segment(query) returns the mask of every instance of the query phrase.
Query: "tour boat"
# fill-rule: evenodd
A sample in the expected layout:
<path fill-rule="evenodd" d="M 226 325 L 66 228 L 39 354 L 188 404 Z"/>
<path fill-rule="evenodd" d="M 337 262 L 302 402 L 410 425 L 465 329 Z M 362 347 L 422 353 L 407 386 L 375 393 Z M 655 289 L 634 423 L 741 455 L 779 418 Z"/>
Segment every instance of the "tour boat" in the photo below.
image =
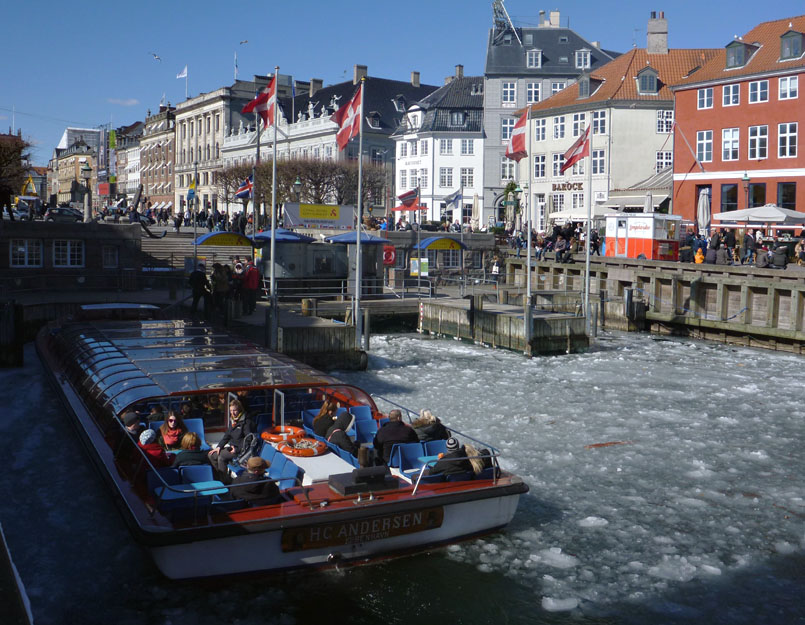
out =
<path fill-rule="evenodd" d="M 498 450 L 452 429 L 452 435 L 471 449 L 482 450 L 487 467 L 481 471 L 449 476 L 427 475 L 426 468 L 444 447 L 444 441 L 404 444 L 395 448 L 388 466 L 359 467 L 356 457 L 313 435 L 312 420 L 323 400 L 332 401 L 355 417 L 351 435 L 360 445 L 371 447 L 373 436 L 395 407 L 410 421 L 415 413 L 280 354 L 269 351 L 217 327 L 192 320 L 155 320 L 151 307 L 124 305 L 84 307 L 74 318 L 45 326 L 36 338 L 37 351 L 91 457 L 109 485 L 116 502 L 136 541 L 148 550 L 160 572 L 172 579 L 205 578 L 247 571 L 266 572 L 357 564 L 459 541 L 504 528 L 513 517 L 520 496 L 529 490 L 520 478 L 500 468 Z M 229 486 L 213 478 L 211 465 L 178 468 L 156 468 L 124 426 L 122 416 L 135 410 L 145 427 L 158 428 L 159 422 L 147 422 L 152 407 L 167 411 L 189 403 L 188 428 L 199 433 L 206 448 L 221 438 L 227 426 L 225 407 L 233 395 L 242 399 L 264 440 L 255 452 L 271 463 L 265 479 L 279 484 L 282 502 L 253 506 L 229 496 Z"/>

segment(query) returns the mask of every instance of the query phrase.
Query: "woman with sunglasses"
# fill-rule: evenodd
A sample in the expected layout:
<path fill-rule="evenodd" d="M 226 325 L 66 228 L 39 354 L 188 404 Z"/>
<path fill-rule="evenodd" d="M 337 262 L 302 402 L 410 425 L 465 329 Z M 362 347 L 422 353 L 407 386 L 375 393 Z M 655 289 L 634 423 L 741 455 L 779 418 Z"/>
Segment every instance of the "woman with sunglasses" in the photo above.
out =
<path fill-rule="evenodd" d="M 182 436 L 188 431 L 181 417 L 174 410 L 170 410 L 167 418 L 163 424 L 159 427 L 159 442 L 165 450 L 177 450 L 181 448 L 181 444 Z"/>

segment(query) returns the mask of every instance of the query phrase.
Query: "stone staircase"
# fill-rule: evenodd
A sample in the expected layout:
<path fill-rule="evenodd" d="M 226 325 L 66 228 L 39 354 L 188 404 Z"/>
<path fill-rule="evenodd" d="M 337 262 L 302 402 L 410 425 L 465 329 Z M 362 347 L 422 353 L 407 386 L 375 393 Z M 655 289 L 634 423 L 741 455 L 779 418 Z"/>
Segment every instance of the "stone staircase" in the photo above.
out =
<path fill-rule="evenodd" d="M 193 259 L 194 255 L 193 237 L 192 232 L 185 232 L 177 233 L 170 231 L 165 237 L 157 239 L 145 237 L 141 238 L 141 258 L 143 268 L 170 268 L 178 270 L 186 269 L 186 259 Z M 252 257 L 253 249 L 249 246 L 197 246 L 197 254 L 199 259 L 207 264 L 208 268 L 215 262 L 231 264 L 234 257 L 247 258 Z"/>

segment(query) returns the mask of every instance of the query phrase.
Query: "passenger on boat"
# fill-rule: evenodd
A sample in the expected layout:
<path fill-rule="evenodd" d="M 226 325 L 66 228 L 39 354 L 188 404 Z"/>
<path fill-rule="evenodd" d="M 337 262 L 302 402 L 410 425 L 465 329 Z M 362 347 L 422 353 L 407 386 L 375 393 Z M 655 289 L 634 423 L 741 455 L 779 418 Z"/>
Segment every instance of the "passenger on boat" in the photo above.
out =
<path fill-rule="evenodd" d="M 209 395 L 203 405 L 205 416 L 205 422 L 217 423 L 222 421 L 222 419 L 224 412 L 223 407 L 225 404 L 225 396 L 223 397 L 217 394 Z"/>
<path fill-rule="evenodd" d="M 209 463 L 207 452 L 201 449 L 201 437 L 195 432 L 186 432 L 181 440 L 181 451 L 174 456 L 172 466 L 174 467 L 194 465 L 203 465 Z"/>
<path fill-rule="evenodd" d="M 352 428 L 354 421 L 354 416 L 347 411 L 338 416 L 333 424 L 327 432 L 327 441 L 333 444 L 355 456 L 360 446 L 353 441 L 346 433 Z"/>
<path fill-rule="evenodd" d="M 260 457 L 256 456 L 249 459 L 245 470 L 233 480 L 229 495 L 232 499 L 241 499 L 253 505 L 266 505 L 279 502 L 283 500 L 276 482 L 255 483 L 268 479 L 266 473 L 271 463 Z"/>
<path fill-rule="evenodd" d="M 420 412 L 420 417 L 415 420 L 412 425 L 420 441 L 424 442 L 438 440 L 447 440 L 450 436 L 450 432 L 430 410 L 424 409 Z"/>
<path fill-rule="evenodd" d="M 333 425 L 336 418 L 337 407 L 335 403 L 329 400 L 325 400 L 313 422 L 313 429 L 315 434 L 323 438 L 326 437 L 328 432 Z"/>
<path fill-rule="evenodd" d="M 440 474 L 447 475 L 474 471 L 473 466 L 467 457 L 467 453 L 465 447 L 459 443 L 456 438 L 452 437 L 447 439 L 446 446 L 447 451 L 443 454 L 441 454 L 435 465 L 428 470 L 426 475 L 433 475 Z"/>
<path fill-rule="evenodd" d="M 162 405 L 157 404 L 151 406 L 150 411 L 147 417 L 148 422 L 151 423 L 157 421 L 164 421 L 165 419 L 164 409 Z"/>
<path fill-rule="evenodd" d="M 123 422 L 126 427 L 127 432 L 137 440 L 144 429 L 145 429 L 141 422 L 138 414 L 133 411 L 127 411 L 122 417 Z"/>
<path fill-rule="evenodd" d="M 188 430 L 182 418 L 172 409 L 167 418 L 159 428 L 159 432 L 158 441 L 163 448 L 167 450 L 173 450 L 181 448 L 181 438 Z"/>
<path fill-rule="evenodd" d="M 399 443 L 418 442 L 419 440 L 416 433 L 413 428 L 402 421 L 402 415 L 400 409 L 394 409 L 389 412 L 389 422 L 382 426 L 374 437 L 373 444 L 375 448 L 385 464 L 388 464 L 390 457 L 393 445 Z"/>
<path fill-rule="evenodd" d="M 181 412 L 180 417 L 184 420 L 191 418 L 196 418 L 200 416 L 198 411 L 191 402 L 187 401 L 181 404 Z"/>
<path fill-rule="evenodd" d="M 144 429 L 139 437 L 139 447 L 148 455 L 149 459 L 155 468 L 166 467 L 172 465 L 172 459 L 157 442 L 157 435 L 152 429 Z"/>
<path fill-rule="evenodd" d="M 492 468 L 491 454 L 488 449 L 481 449 L 479 450 L 470 444 L 466 444 L 464 447 L 467 457 L 472 466 L 473 474 L 478 475 L 486 468 Z"/>
<path fill-rule="evenodd" d="M 215 448 L 209 452 L 210 463 L 223 475 L 228 473 L 227 465 L 237 455 L 247 435 L 253 433 L 253 424 L 245 415 L 241 401 L 234 399 L 229 403 L 230 422 L 223 436 Z"/>

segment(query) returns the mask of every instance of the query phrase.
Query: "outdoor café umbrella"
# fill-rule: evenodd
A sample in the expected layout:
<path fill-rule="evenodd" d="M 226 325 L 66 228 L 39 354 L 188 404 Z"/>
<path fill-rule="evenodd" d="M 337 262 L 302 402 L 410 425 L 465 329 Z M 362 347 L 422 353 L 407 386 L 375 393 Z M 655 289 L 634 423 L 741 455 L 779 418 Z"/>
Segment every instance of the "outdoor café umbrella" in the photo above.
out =
<path fill-rule="evenodd" d="M 697 219 L 700 234 L 706 235 L 709 230 L 711 217 L 710 204 L 710 199 L 708 191 L 707 189 L 700 190 L 697 208 Z"/>
<path fill-rule="evenodd" d="M 741 210 L 719 213 L 712 216 L 714 220 L 734 222 L 773 223 L 777 225 L 801 225 L 805 224 L 805 213 L 779 207 L 773 204 L 767 204 L 765 205 Z"/>

